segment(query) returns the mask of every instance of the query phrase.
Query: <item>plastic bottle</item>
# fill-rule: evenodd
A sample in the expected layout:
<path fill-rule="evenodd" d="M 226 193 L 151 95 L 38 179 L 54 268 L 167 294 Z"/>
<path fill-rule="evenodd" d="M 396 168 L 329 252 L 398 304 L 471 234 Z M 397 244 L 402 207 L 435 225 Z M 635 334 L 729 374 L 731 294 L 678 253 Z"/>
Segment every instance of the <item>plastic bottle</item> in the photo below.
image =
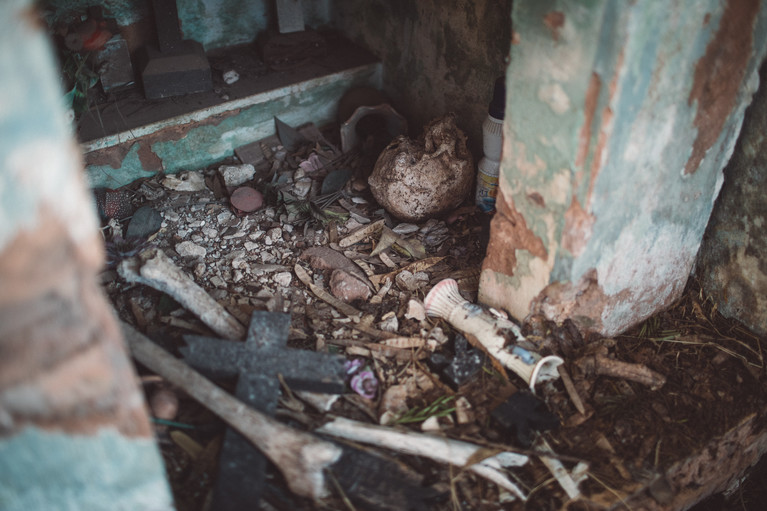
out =
<path fill-rule="evenodd" d="M 506 94 L 504 77 L 499 77 L 495 83 L 493 97 L 488 109 L 488 115 L 483 124 L 483 149 L 484 155 L 478 164 L 477 182 L 475 200 L 476 205 L 484 212 L 488 213 L 494 211 L 497 192 L 500 163 L 502 155 L 503 137 L 503 121 L 505 113 L 505 98 Z"/>

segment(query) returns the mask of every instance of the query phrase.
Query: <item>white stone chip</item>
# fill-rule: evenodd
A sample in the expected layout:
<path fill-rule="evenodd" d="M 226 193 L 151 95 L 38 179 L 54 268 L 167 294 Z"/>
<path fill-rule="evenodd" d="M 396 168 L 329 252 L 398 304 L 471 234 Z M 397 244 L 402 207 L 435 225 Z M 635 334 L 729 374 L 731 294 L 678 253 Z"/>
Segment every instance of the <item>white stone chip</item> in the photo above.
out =
<path fill-rule="evenodd" d="M 251 164 L 244 164 L 240 165 L 224 165 L 219 167 L 218 170 L 222 176 L 226 185 L 232 187 L 241 185 L 252 179 L 255 175 L 255 167 Z"/>
<path fill-rule="evenodd" d="M 281 272 L 274 275 L 273 279 L 275 283 L 284 288 L 288 287 L 292 281 L 292 272 Z"/>
<path fill-rule="evenodd" d="M 185 242 L 178 243 L 175 247 L 176 252 L 182 257 L 204 257 L 208 251 L 205 248 L 190 241 L 183 241 Z"/>

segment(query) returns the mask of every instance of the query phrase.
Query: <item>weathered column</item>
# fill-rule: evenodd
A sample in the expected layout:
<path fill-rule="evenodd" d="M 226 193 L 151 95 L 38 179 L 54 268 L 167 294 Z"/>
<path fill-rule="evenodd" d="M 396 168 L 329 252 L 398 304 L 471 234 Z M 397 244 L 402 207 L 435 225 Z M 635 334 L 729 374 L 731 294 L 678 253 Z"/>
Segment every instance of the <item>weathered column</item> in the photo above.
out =
<path fill-rule="evenodd" d="M 699 255 L 699 264 L 705 293 L 714 297 L 723 315 L 739 320 L 761 335 L 767 335 L 767 66 L 762 65 L 760 86 L 746 114 L 741 134 L 732 157 L 724 171 L 725 181 L 718 201 L 713 211 Z"/>
<path fill-rule="evenodd" d="M 507 78 L 507 105 L 498 212 L 493 221 L 490 242 L 480 282 L 480 301 L 508 309 L 518 319 L 539 311 L 554 320 L 573 318 L 582 329 L 613 335 L 672 303 L 683 291 L 722 180 L 722 169 L 730 157 L 746 108 L 757 85 L 757 69 L 767 49 L 767 7 L 757 0 L 641 2 L 571 2 L 515 2 L 512 14 L 514 32 Z"/>
<path fill-rule="evenodd" d="M 0 510 L 65 509 L 165 510 L 173 508 L 161 459 L 155 444 L 143 400 L 117 326 L 99 286 L 98 274 L 104 258 L 93 204 L 86 191 L 79 151 L 63 112 L 63 96 L 52 55 L 39 18 L 29 0 L 0 1 L 0 210 Z"/>

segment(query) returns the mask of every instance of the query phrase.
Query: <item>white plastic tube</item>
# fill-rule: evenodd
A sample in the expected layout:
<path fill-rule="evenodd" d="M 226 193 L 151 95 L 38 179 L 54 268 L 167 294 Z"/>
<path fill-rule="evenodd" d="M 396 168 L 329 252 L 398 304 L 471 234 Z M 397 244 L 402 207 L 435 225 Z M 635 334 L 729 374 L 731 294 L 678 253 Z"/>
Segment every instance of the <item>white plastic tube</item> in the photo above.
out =
<path fill-rule="evenodd" d="M 481 307 L 466 300 L 460 295 L 456 281 L 452 279 L 445 279 L 437 284 L 429 293 L 424 300 L 426 312 L 430 316 L 443 318 L 460 331 L 473 336 L 487 349 L 488 353 L 509 369 L 522 378 L 533 392 L 537 383 L 558 378 L 557 367 L 564 362 L 560 357 L 551 355 L 544 357 L 537 353 L 515 346 L 512 351 L 506 350 L 506 338 L 503 334 L 503 330 L 510 330 L 518 340 L 524 339 L 518 327 L 510 321 L 496 319 Z"/>

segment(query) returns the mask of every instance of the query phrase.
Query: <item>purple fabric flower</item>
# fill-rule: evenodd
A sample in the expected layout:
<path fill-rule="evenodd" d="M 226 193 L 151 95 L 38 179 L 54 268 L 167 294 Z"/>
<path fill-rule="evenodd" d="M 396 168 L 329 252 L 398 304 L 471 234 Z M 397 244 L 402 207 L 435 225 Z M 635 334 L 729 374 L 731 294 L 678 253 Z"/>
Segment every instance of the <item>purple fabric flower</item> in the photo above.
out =
<path fill-rule="evenodd" d="M 376 394 L 378 386 L 378 382 L 372 371 L 366 369 L 357 373 L 352 377 L 350 385 L 352 389 L 363 397 L 369 399 L 373 399 Z"/>
<path fill-rule="evenodd" d="M 346 360 L 344 364 L 345 371 L 347 375 L 352 375 L 356 373 L 364 364 L 363 360 L 359 359 L 354 359 L 350 360 Z"/>

